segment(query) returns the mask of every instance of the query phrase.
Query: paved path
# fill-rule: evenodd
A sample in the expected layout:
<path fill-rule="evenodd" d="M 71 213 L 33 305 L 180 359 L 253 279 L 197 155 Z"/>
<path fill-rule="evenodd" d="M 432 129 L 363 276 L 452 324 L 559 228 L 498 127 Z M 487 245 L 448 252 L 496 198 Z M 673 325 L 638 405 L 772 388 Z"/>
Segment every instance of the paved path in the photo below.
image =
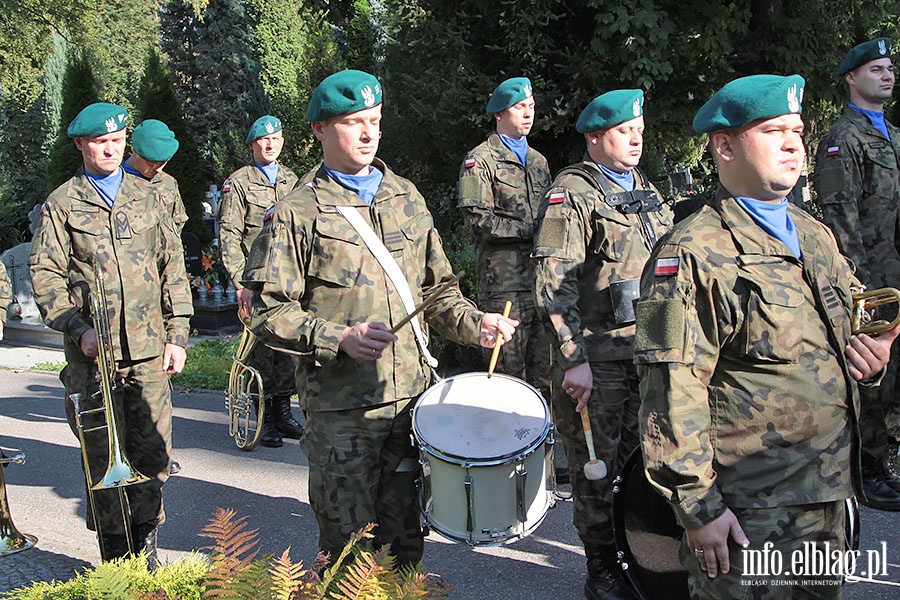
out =
<path fill-rule="evenodd" d="M 308 562 L 315 556 L 317 528 L 306 497 L 307 462 L 296 441 L 287 440 L 282 449 L 259 448 L 250 453 L 239 451 L 228 436 L 222 393 L 196 392 L 174 394 L 174 451 L 184 470 L 165 486 L 167 523 L 160 528 L 159 543 L 162 560 L 173 561 L 207 543 L 196 535 L 217 507 L 233 508 L 259 530 L 262 551 L 280 553 L 290 545 L 293 559 Z M 68 578 L 74 571 L 99 560 L 95 535 L 84 527 L 83 479 L 76 441 L 66 425 L 63 410 L 63 389 L 55 374 L 20 371 L 32 362 L 63 360 L 60 353 L 0 346 L 0 365 L 12 370 L 0 370 L 0 441 L 5 448 L 27 453 L 26 465 L 11 465 L 5 472 L 11 515 L 18 530 L 39 537 L 36 548 L 0 559 L 0 591 L 25 585 L 32 581 Z M 452 600 L 582 599 L 584 556 L 572 524 L 571 502 L 565 502 L 550 510 L 544 523 L 530 537 L 506 547 L 470 550 L 431 533 L 426 543 L 425 569 L 441 574 L 453 590 Z M 863 548 L 879 548 L 882 540 L 887 544 L 890 579 L 900 582 L 900 515 L 863 510 Z M 871 600 L 897 598 L 899 588 L 859 582 L 845 587 L 845 598 Z"/>

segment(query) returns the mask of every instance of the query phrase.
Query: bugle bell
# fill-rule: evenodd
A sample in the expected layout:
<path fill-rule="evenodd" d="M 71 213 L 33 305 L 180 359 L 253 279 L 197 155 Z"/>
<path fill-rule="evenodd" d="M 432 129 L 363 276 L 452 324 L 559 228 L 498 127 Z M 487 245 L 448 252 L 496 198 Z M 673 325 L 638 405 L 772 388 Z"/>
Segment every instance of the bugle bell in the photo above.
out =
<path fill-rule="evenodd" d="M 10 463 L 25 464 L 25 455 L 21 453 L 9 458 L 0 458 L 0 557 L 29 549 L 37 543 L 37 537 L 20 533 L 14 525 L 9 508 L 3 471 L 3 466 Z"/>
<path fill-rule="evenodd" d="M 851 330 L 853 334 L 863 333 L 868 335 L 877 334 L 893 328 L 900 323 L 900 291 L 894 288 L 881 288 L 852 294 L 853 306 L 851 316 Z M 890 304 L 896 304 L 895 310 L 885 317 L 883 308 Z"/>
<path fill-rule="evenodd" d="M 229 414 L 229 433 L 238 448 L 247 451 L 253 450 L 259 441 L 265 416 L 264 390 L 262 377 L 260 371 L 248 365 L 247 361 L 256 341 L 256 335 L 251 331 L 249 318 L 243 318 L 244 329 L 233 359 L 229 377 L 229 384 L 225 394 L 226 409 Z"/>

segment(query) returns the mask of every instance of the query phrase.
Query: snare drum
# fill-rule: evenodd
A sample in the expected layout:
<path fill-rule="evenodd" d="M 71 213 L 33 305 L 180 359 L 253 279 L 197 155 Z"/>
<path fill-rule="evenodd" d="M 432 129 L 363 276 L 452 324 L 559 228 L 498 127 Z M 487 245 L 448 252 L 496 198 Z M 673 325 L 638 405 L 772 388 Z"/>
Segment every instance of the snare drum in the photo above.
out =
<path fill-rule="evenodd" d="M 639 447 L 628 457 L 620 475 L 614 481 L 613 519 L 615 539 L 622 569 L 642 600 L 670 599 L 675 600 L 689 600 L 690 596 L 686 572 L 679 559 L 679 551 L 684 530 L 677 522 L 671 506 L 651 485 L 645 476 L 641 451 Z M 850 549 L 857 550 L 859 546 L 859 516 L 856 499 L 850 498 L 845 501 L 845 540 Z"/>
<path fill-rule="evenodd" d="M 504 374 L 468 373 L 447 378 L 428 389 L 420 398 L 412 412 L 413 433 L 420 450 L 420 461 L 423 467 L 422 506 L 424 520 L 434 530 L 450 540 L 474 546 L 493 546 L 511 543 L 531 533 L 543 520 L 551 503 L 551 487 L 548 483 L 550 449 L 552 445 L 550 414 L 546 402 L 537 390 L 519 379 Z"/>

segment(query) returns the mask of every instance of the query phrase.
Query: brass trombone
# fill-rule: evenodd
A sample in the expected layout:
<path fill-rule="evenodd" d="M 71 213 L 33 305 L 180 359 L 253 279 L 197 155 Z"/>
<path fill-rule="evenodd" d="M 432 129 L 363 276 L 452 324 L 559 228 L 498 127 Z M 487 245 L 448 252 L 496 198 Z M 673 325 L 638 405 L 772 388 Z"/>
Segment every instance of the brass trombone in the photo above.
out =
<path fill-rule="evenodd" d="M 15 526 L 11 518 L 3 473 L 3 466 L 9 463 L 25 464 L 25 454 L 20 453 L 9 458 L 0 458 L 0 557 L 29 549 L 37 543 L 37 537 L 20 533 Z"/>
<path fill-rule="evenodd" d="M 851 329 L 853 333 L 877 334 L 892 328 L 900 323 L 900 291 L 893 288 L 881 288 L 852 294 L 853 306 L 851 317 Z M 879 318 L 877 308 L 892 303 L 897 303 L 897 312 L 893 319 L 889 321 L 885 319 Z"/>
<path fill-rule="evenodd" d="M 124 487 L 152 480 L 133 468 L 122 450 L 114 404 L 115 378 L 115 361 L 104 281 L 99 265 L 95 261 L 93 265 L 94 287 L 90 294 L 90 311 L 97 337 L 98 347 L 97 365 L 100 388 L 92 397 L 100 399 L 101 403 L 97 408 L 83 409 L 81 394 L 73 393 L 69 398 L 73 402 L 77 433 L 80 441 L 89 502 L 102 557 L 106 560 L 106 550 L 94 500 L 94 492 L 114 488 L 118 492 L 128 550 L 132 555 L 135 549 L 131 529 L 130 507 Z M 107 431 L 108 450 L 106 472 L 97 484 L 93 483 L 86 443 L 85 434 L 104 429 Z M 86 428 L 83 423 L 84 415 L 103 413 L 105 417 L 105 424 Z"/>
<path fill-rule="evenodd" d="M 259 440 L 265 415 L 264 389 L 262 377 L 259 370 L 248 365 L 247 360 L 256 342 L 256 335 L 251 331 L 249 318 L 243 318 L 244 329 L 236 351 L 233 357 L 233 362 L 229 377 L 229 384 L 225 394 L 225 403 L 229 416 L 229 432 L 238 448 L 247 451 L 254 450 Z"/>

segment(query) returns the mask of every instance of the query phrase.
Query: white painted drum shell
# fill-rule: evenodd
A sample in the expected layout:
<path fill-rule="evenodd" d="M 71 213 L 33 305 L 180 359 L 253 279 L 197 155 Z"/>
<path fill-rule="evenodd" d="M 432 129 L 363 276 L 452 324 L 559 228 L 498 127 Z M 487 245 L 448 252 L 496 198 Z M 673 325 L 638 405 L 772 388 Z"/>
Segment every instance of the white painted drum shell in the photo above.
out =
<path fill-rule="evenodd" d="M 547 483 L 547 443 L 551 426 L 549 410 L 545 401 L 537 390 L 522 380 L 496 373 L 489 380 L 486 373 L 467 373 L 442 380 L 423 394 L 413 411 L 413 432 L 420 449 L 426 480 L 423 492 L 423 508 L 425 519 L 434 530 L 452 540 L 473 545 L 499 545 L 513 542 L 530 533 L 541 523 L 551 503 L 551 496 Z M 526 517 L 523 522 L 519 517 L 517 479 L 517 470 L 526 472 L 523 499 Z M 471 482 L 473 532 L 468 532 L 469 500 L 466 493 L 467 472 Z"/>

